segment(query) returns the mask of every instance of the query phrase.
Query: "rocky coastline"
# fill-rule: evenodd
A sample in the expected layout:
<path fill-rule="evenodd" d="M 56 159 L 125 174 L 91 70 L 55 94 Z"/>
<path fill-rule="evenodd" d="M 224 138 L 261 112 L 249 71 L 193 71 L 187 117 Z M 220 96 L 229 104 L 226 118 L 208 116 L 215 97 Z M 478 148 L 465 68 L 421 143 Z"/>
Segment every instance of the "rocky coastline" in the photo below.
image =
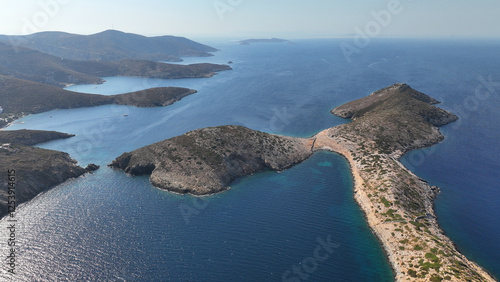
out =
<path fill-rule="evenodd" d="M 450 123 L 458 119 L 455 115 L 434 106 L 438 101 L 404 84 L 395 84 L 363 98 L 343 105 L 332 110 L 332 114 L 351 119 L 350 123 L 327 129 L 308 139 L 272 135 L 236 126 L 229 126 L 201 129 L 123 154 L 109 165 L 133 175 L 151 174 L 150 181 L 157 187 L 175 192 L 197 195 L 208 195 L 226 190 L 235 178 L 266 169 L 282 170 L 301 162 L 318 150 L 329 150 L 340 154 L 346 158 L 350 166 L 354 183 L 354 197 L 365 214 L 367 222 L 382 244 L 395 275 L 396 281 L 496 281 L 486 271 L 459 252 L 451 240 L 444 234 L 437 221 L 433 206 L 439 188 L 433 187 L 407 169 L 399 160 L 406 152 L 435 144 L 445 139 L 437 127 Z"/>
<path fill-rule="evenodd" d="M 312 155 L 311 146 L 308 146 L 309 140 L 275 135 L 260 132 L 239 126 L 220 126 L 192 131 L 180 136 L 156 143 L 122 155 L 112 162 L 109 166 L 120 169 L 131 175 L 151 175 L 150 179 L 152 184 L 156 187 L 178 193 L 197 195 L 208 195 L 229 189 L 229 184 L 236 178 L 264 170 L 270 170 L 281 171 L 303 161 Z"/>
<path fill-rule="evenodd" d="M 86 169 L 79 166 L 67 153 L 33 147 L 30 146 L 43 142 L 64 138 L 69 138 L 73 136 L 68 134 L 50 131 L 26 130 L 19 130 L 15 131 L 0 131 L 0 158 L 3 160 L 0 163 L 0 170 L 6 175 L 0 179 L 0 185 L 5 188 L 0 191 L 0 217 L 5 216 L 9 212 L 15 212 L 15 207 L 22 203 L 32 199 L 41 193 L 70 179 L 76 178 L 81 176 L 88 172 L 98 169 L 98 166 L 90 164 Z M 14 176 L 11 180 L 6 174 Z"/>

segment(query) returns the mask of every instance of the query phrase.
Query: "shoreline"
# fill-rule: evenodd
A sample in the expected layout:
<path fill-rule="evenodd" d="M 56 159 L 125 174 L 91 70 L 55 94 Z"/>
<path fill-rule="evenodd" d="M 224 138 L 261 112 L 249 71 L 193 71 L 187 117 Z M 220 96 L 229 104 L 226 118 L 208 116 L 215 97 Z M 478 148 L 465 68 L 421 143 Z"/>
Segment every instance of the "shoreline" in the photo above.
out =
<path fill-rule="evenodd" d="M 353 154 L 360 151 L 355 144 L 340 137 L 334 138 L 329 135 L 334 128 L 321 131 L 309 139 L 314 143 L 312 148 L 313 152 L 322 151 L 330 151 L 338 154 L 345 158 L 348 162 L 353 182 L 353 196 L 363 213 L 367 223 L 377 239 L 381 244 L 393 272 L 395 281 L 405 281 L 412 277 L 411 281 L 429 281 L 424 277 L 414 277 L 409 275 L 416 264 L 418 269 L 422 263 L 418 262 L 432 256 L 424 250 L 406 250 L 400 246 L 398 238 L 415 238 L 430 245 L 432 241 L 425 237 L 433 239 L 441 246 L 450 249 L 454 260 L 464 264 L 472 273 L 469 278 L 475 281 L 497 281 L 489 273 L 476 263 L 467 259 L 458 249 L 455 243 L 447 237 L 437 221 L 434 211 L 434 201 L 436 193 L 424 202 L 432 219 L 424 218 L 416 222 L 409 219 L 388 220 L 382 216 L 383 208 L 377 208 L 369 195 L 370 179 L 364 179 L 360 169 L 363 167 L 360 162 L 354 159 Z M 402 224 L 407 226 L 407 222 L 418 225 L 420 221 L 426 221 L 430 224 L 425 229 L 429 232 L 423 234 L 415 232 L 411 228 L 407 228 L 408 234 L 403 237 L 395 237 L 396 231 L 403 230 Z M 387 156 L 399 167 L 410 173 L 410 177 L 423 181 L 405 167 L 400 161 L 392 156 Z M 452 281 L 461 281 L 464 277 L 455 273 L 449 273 L 457 276 L 450 275 L 444 276 Z M 397 212 L 405 214 L 404 210 L 391 206 L 395 211 L 390 214 Z M 444 260 L 438 262 L 443 264 L 438 269 L 448 267 Z M 429 184 L 425 183 L 430 189 Z M 444 271 L 435 271 L 439 273 Z"/>

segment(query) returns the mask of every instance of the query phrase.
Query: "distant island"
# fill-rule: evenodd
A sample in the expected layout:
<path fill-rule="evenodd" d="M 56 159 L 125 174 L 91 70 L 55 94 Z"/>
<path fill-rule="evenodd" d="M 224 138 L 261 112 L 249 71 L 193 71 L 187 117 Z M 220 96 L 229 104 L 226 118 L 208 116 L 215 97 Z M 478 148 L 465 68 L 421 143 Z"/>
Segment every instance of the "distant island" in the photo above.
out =
<path fill-rule="evenodd" d="M 256 43 L 279 43 L 290 42 L 290 41 L 283 39 L 276 38 L 273 38 L 269 39 L 250 39 L 244 40 L 237 42 L 241 45 L 248 45 Z"/>
<path fill-rule="evenodd" d="M 329 150 L 343 155 L 349 162 L 355 186 L 355 198 L 365 214 L 369 225 L 382 243 L 398 281 L 414 280 L 431 281 L 451 280 L 458 281 L 496 281 L 483 269 L 460 253 L 452 242 L 439 227 L 433 207 L 434 199 L 440 188 L 431 186 L 404 167 L 399 161 L 402 155 L 411 150 L 430 146 L 444 139 L 437 127 L 458 120 L 455 115 L 434 106 L 438 101 L 404 84 L 394 84 L 368 96 L 333 109 L 332 114 L 352 119 L 350 123 L 327 129 L 308 139 L 273 135 L 237 126 L 224 126 L 197 130 L 126 153 L 114 160 L 109 166 L 121 169 L 132 175 L 151 174 L 151 182 L 157 187 L 179 193 L 187 193 L 195 195 L 206 195 L 227 190 L 234 179 L 263 170 L 282 170 L 301 162 L 319 150 Z"/>

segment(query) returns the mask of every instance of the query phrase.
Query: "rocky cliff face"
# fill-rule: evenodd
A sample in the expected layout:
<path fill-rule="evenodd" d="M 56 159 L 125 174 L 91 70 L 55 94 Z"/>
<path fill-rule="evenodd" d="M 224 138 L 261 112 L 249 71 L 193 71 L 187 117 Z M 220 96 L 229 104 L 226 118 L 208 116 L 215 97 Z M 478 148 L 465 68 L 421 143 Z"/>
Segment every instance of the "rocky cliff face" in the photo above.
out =
<path fill-rule="evenodd" d="M 224 191 L 232 181 L 239 177 L 268 169 L 278 171 L 283 170 L 306 159 L 312 154 L 311 147 L 306 139 L 279 136 L 260 132 L 239 126 L 221 126 L 197 130 L 124 154 L 116 159 L 110 166 L 122 169 L 126 172 L 133 175 L 151 174 L 150 180 L 154 186 L 180 193 L 188 193 L 196 195 L 204 195 Z"/>
<path fill-rule="evenodd" d="M 32 147 L 27 147 L 29 146 L 58 139 L 69 138 L 75 135 L 52 131 L 28 130 L 16 130 L 8 131 L 2 130 L 0 133 L 0 173 L 4 173 L 0 180 L 0 217 L 8 213 L 8 204 L 9 196 L 15 196 L 9 200 L 15 200 L 16 206 L 35 197 L 42 192 L 64 182 L 69 179 L 78 177 L 87 172 L 98 169 L 97 165 L 91 165 L 86 169 L 78 166 L 75 160 L 71 159 L 67 153 Z M 8 176 L 14 174 L 14 180 L 10 182 Z"/>
<path fill-rule="evenodd" d="M 7 212 L 7 197 L 10 196 L 7 189 L 9 186 L 8 175 L 8 171 L 15 171 L 15 197 L 16 205 L 31 199 L 40 193 L 68 180 L 82 175 L 87 171 L 77 165 L 75 161 L 71 159 L 67 153 L 38 148 L 15 145 L 0 148 L 0 158 L 3 160 L 0 163 L 0 172 L 4 174 L 0 179 L 0 186 L 5 188 L 0 189 L 0 216 L 4 216 Z"/>

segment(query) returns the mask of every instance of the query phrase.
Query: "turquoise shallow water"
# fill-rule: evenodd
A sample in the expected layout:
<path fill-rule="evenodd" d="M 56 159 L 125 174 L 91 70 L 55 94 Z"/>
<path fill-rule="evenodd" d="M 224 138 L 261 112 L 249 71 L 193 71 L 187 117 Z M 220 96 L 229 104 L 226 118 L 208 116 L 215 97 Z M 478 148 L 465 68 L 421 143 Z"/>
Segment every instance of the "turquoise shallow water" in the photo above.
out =
<path fill-rule="evenodd" d="M 91 93 L 113 94 L 160 86 L 183 86 L 200 91 L 168 107 L 146 109 L 122 106 L 104 106 L 93 108 L 54 111 L 26 117 L 8 129 L 25 128 L 55 130 L 77 134 L 74 138 L 47 143 L 40 146 L 68 152 L 83 165 L 92 162 L 103 166 L 97 173 L 60 185 L 21 207 L 19 213 L 19 279 L 153 280 L 158 279 L 205 281 L 241 280 L 246 281 L 279 281 L 287 270 L 306 270 L 308 281 L 391 281 L 392 274 L 380 247 L 364 221 L 360 210 L 353 199 L 350 175 L 345 160 L 332 153 L 319 153 L 306 162 L 282 173 L 264 172 L 238 180 L 228 192 L 201 199 L 173 194 L 153 188 L 146 177 L 132 178 L 104 166 L 123 153 L 201 127 L 229 124 L 243 125 L 256 130 L 296 136 L 309 136 L 323 129 L 346 122 L 329 114 L 331 108 L 397 82 L 403 82 L 444 102 L 441 106 L 448 109 L 465 103 L 478 84 L 479 75 L 499 80 L 498 42 L 387 40 L 374 41 L 348 64 L 339 48 L 340 40 L 306 40 L 296 45 L 276 44 L 241 46 L 219 41 L 207 42 L 223 51 L 203 61 L 222 63 L 232 60 L 234 69 L 209 79 L 159 80 L 117 77 L 108 79 L 104 85 L 74 86 L 70 89 Z M 500 192 L 498 188 L 498 127 L 493 121 L 498 119 L 498 95 L 492 95 L 475 109 L 461 114 L 462 126 L 444 128 L 447 139 L 432 152 L 406 156 L 405 163 L 421 176 L 442 188 L 436 207 L 441 224 L 462 250 L 498 276 L 500 263 L 497 237 Z M 338 247 L 322 262 L 311 260 L 319 241 L 329 239 Z M 0 248 L 5 249 L 6 239 L 1 237 Z M 3 219 L 0 223 L 2 229 L 7 223 Z"/>

